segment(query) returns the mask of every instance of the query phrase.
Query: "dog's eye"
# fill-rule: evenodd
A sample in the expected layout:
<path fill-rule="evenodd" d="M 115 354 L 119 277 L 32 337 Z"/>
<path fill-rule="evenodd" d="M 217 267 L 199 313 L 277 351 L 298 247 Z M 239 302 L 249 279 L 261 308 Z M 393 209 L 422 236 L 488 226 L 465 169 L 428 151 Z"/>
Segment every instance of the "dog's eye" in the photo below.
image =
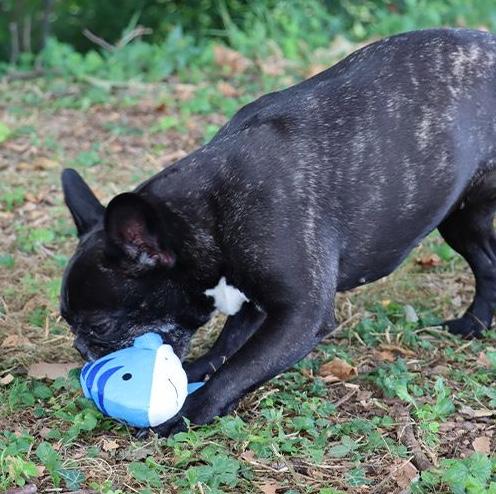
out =
<path fill-rule="evenodd" d="M 90 337 L 96 337 L 104 335 L 106 335 L 112 331 L 113 327 L 109 324 L 105 322 L 100 322 L 102 323 L 95 323 L 91 324 L 88 328 L 88 333 Z"/>
<path fill-rule="evenodd" d="M 125 373 L 122 377 L 123 380 L 126 381 L 130 380 L 132 378 L 132 374 L 130 373 Z"/>

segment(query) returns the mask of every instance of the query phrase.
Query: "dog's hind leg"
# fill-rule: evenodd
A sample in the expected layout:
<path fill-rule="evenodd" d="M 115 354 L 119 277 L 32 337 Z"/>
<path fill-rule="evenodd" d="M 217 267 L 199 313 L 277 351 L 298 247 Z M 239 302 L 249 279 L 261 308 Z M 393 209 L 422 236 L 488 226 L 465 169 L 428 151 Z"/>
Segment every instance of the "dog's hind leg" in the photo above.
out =
<path fill-rule="evenodd" d="M 442 236 L 451 247 L 464 257 L 472 269 L 475 279 L 475 297 L 465 314 L 460 318 L 444 322 L 450 332 L 466 337 L 479 336 L 483 330 L 488 329 L 491 325 L 494 312 L 496 308 L 496 237 L 493 226 L 493 220 L 496 207 L 496 172 L 490 172 L 475 188 L 468 193 L 460 207 L 449 215 L 438 228 Z"/>

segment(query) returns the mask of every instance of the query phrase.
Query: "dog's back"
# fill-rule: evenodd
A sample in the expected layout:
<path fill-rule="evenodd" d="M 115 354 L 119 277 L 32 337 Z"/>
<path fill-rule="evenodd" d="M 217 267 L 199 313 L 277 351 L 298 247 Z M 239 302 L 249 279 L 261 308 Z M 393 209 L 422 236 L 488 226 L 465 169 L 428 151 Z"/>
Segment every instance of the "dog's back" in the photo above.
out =
<path fill-rule="evenodd" d="M 488 33 L 462 29 L 437 29 L 407 33 L 382 40 L 359 50 L 328 70 L 288 89 L 267 95 L 245 107 L 222 129 L 210 144 L 212 149 L 230 147 L 225 173 L 230 179 L 225 183 L 256 184 L 265 191 L 262 196 L 272 204 L 262 212 L 277 218 L 282 230 L 299 231 L 309 250 L 322 249 L 322 240 L 337 229 L 343 254 L 341 265 L 340 288 L 347 288 L 376 279 L 391 272 L 417 243 L 438 225 L 493 166 L 496 120 L 496 37 Z M 242 191 L 233 197 L 237 202 L 242 195 L 249 202 L 249 195 Z M 240 207 L 233 202 L 226 210 L 231 211 Z M 260 194 L 253 194 L 253 201 L 260 201 Z M 257 207 L 247 207 L 252 215 Z"/>

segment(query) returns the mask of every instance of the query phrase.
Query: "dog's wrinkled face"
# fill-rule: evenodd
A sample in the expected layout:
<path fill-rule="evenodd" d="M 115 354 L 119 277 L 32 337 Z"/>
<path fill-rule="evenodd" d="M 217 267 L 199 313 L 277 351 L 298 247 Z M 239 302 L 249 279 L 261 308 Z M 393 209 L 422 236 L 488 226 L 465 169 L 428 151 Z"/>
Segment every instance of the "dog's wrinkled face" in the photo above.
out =
<path fill-rule="evenodd" d="M 149 204 L 135 194 L 123 194 L 114 198 L 105 210 L 79 175 L 71 170 L 66 170 L 62 177 L 65 199 L 77 226 L 80 242 L 64 273 L 61 295 L 61 313 L 70 326 L 75 336 L 75 346 L 85 359 L 95 359 L 118 349 L 130 346 L 136 337 L 148 331 L 160 333 L 165 343 L 171 344 L 175 352 L 181 359 L 185 356 L 192 333 L 209 319 L 210 309 L 204 300 L 195 300 L 195 295 L 187 291 L 175 268 L 176 255 L 171 248 L 162 244 L 160 237 L 160 220 Z"/>

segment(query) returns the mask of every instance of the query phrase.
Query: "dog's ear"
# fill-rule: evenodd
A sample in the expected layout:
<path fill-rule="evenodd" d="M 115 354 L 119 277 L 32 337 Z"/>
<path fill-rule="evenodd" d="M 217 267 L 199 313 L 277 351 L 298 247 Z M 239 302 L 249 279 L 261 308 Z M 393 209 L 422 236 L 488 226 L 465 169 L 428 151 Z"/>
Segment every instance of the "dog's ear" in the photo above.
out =
<path fill-rule="evenodd" d="M 103 216 L 104 208 L 79 174 L 74 169 L 64 169 L 61 178 L 65 202 L 69 209 L 76 225 L 78 236 L 81 236 L 92 228 Z"/>
<path fill-rule="evenodd" d="M 175 264 L 175 256 L 171 249 L 163 245 L 160 236 L 160 229 L 161 221 L 155 209 L 143 198 L 135 193 L 123 193 L 112 199 L 106 209 L 104 223 L 107 236 L 109 254 L 125 254 L 129 259 L 143 267 L 152 267 L 156 266 L 171 267 Z"/>

